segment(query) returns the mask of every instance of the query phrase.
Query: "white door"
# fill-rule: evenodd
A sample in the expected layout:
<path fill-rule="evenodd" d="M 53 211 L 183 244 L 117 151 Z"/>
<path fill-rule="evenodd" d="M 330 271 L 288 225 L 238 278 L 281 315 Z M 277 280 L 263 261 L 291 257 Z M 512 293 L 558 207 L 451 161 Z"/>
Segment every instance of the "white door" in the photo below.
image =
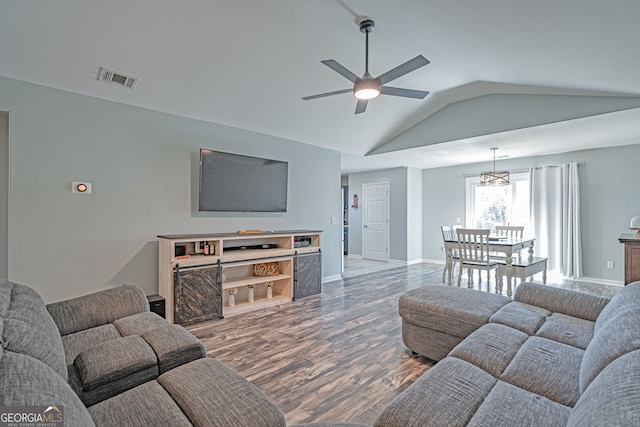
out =
<path fill-rule="evenodd" d="M 364 228 L 363 233 L 363 257 L 367 259 L 383 261 L 388 261 L 389 221 L 388 223 L 389 209 L 389 183 L 376 183 L 374 184 L 363 184 L 363 191 L 364 196 L 363 207 Z"/>

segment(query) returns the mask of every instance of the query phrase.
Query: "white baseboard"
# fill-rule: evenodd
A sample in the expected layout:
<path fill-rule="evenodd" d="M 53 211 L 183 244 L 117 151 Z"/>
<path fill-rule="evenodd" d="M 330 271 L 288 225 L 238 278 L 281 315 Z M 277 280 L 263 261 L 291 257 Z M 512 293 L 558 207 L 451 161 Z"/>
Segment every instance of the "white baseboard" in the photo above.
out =
<path fill-rule="evenodd" d="M 436 260 L 430 259 L 423 259 L 422 262 L 427 263 L 437 264 L 441 265 L 445 265 L 446 263 L 444 260 L 440 259 Z"/>
<path fill-rule="evenodd" d="M 322 277 L 322 283 L 326 283 L 342 279 L 342 276 L 340 275 L 336 275 L 332 276 Z"/>
<path fill-rule="evenodd" d="M 582 281 L 592 283 L 605 285 L 609 285 L 621 287 L 624 287 L 624 283 L 623 281 L 619 281 L 604 279 L 589 277 L 582 277 L 578 279 L 573 279 L 571 280 Z"/>

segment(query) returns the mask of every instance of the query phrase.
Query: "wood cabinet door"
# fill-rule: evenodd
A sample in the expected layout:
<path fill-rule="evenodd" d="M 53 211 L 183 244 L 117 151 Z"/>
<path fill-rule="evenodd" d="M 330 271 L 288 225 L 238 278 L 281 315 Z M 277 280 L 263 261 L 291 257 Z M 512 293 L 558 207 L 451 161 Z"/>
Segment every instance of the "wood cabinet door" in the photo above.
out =
<path fill-rule="evenodd" d="M 321 271 L 322 263 L 321 253 L 317 252 L 308 254 L 296 255 L 295 259 L 294 278 L 294 299 L 303 298 L 307 296 L 318 294 L 321 292 L 321 283 L 322 275 Z"/>
<path fill-rule="evenodd" d="M 221 281 L 220 270 L 219 266 L 218 267 L 204 268 L 188 270 L 183 270 L 177 269 L 174 273 L 174 322 L 183 325 L 210 320 L 222 317 Z"/>
<path fill-rule="evenodd" d="M 640 280 L 640 244 L 631 243 L 627 243 L 625 246 L 625 285 L 630 283 L 636 281 Z"/>

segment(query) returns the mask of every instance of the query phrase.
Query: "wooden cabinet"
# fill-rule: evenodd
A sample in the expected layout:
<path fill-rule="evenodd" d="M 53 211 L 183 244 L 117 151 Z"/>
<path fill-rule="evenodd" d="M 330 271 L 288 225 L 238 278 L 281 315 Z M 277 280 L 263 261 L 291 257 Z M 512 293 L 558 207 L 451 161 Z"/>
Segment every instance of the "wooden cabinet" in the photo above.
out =
<path fill-rule="evenodd" d="M 622 234 L 619 239 L 620 242 L 624 244 L 625 249 L 625 285 L 635 281 L 640 281 L 640 237 L 636 234 Z"/>
<path fill-rule="evenodd" d="M 171 322 L 185 325 L 290 302 L 294 299 L 319 293 L 321 284 L 321 261 L 320 230 L 295 230 L 287 231 L 261 232 L 257 234 L 230 233 L 193 235 L 159 235 L 159 294 L 166 299 L 166 318 Z"/>

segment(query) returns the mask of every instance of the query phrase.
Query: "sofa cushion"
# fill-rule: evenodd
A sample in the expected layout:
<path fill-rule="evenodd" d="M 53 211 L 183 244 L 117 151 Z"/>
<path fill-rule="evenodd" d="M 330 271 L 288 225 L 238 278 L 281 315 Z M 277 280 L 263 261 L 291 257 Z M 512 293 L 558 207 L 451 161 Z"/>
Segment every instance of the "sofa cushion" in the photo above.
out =
<path fill-rule="evenodd" d="M 113 325 L 109 324 L 63 336 L 62 340 L 64 348 L 66 364 L 71 365 L 79 353 L 96 345 L 115 339 L 121 338 L 121 336 Z"/>
<path fill-rule="evenodd" d="M 137 372 L 156 367 L 157 359 L 154 351 L 143 338 L 134 335 L 113 340 L 94 346 L 82 352 L 76 357 L 74 364 L 80 376 L 83 391 L 88 391 L 115 381 L 129 377 Z"/>
<path fill-rule="evenodd" d="M 142 335 L 143 333 L 167 326 L 168 322 L 163 318 L 157 314 L 152 312 L 143 312 L 115 320 L 112 323 L 122 336 L 135 335 Z"/>
<path fill-rule="evenodd" d="M 465 361 L 451 357 L 447 357 L 439 362 L 425 373 L 387 406 L 375 422 L 375 427 L 397 427 L 464 426 L 468 424 L 480 406 L 497 382 L 495 378 L 481 369 Z"/>
<path fill-rule="evenodd" d="M 29 356 L 21 354 L 5 352 L 0 360 L 0 406 L 30 406 L 55 405 L 63 407 L 64 426 L 81 426 L 86 427 L 95 426 L 87 410 L 78 397 L 62 377 L 43 362 Z"/>
<path fill-rule="evenodd" d="M 53 320 L 47 311 L 46 306 L 40 295 L 31 288 L 1 279 L 0 284 L 0 316 L 2 320 L 0 324 L 0 339 L 3 348 L 7 351 L 29 355 L 41 361 L 49 366 L 65 380 L 67 379 L 67 372 L 62 341 L 58 330 Z"/>
<path fill-rule="evenodd" d="M 499 324 L 491 323 L 482 327 L 473 333 L 453 349 L 448 356 L 460 358 L 486 371 L 495 377 L 499 378 L 518 352 L 523 344 L 528 340 L 529 336 L 521 331 Z"/>
<path fill-rule="evenodd" d="M 569 418 L 571 411 L 569 407 L 550 400 L 537 394 L 527 391 L 499 380 L 469 422 L 468 427 L 505 426 L 531 427 L 550 426 L 564 426 Z"/>
<path fill-rule="evenodd" d="M 522 331 L 530 335 L 536 335 L 579 348 L 584 350 L 593 337 L 594 321 L 565 314 L 561 312 L 553 312 L 545 308 L 518 301 L 513 301 L 500 309 L 489 319 L 489 323 L 499 323 Z M 527 286 L 529 292 L 522 292 L 519 296 L 524 299 L 545 301 L 548 307 L 554 306 L 537 294 L 541 290 L 537 287 Z M 555 304 L 555 308 L 570 311 L 560 304 Z M 556 289 L 552 289 L 551 293 L 556 294 Z M 593 301 L 600 303 L 601 300 L 597 299 Z M 579 313 L 584 317 L 586 313 Z"/>
<path fill-rule="evenodd" d="M 512 361 L 500 377 L 501 380 L 564 405 L 573 406 L 577 401 L 580 395 L 579 388 L 579 379 L 580 363 L 584 354 L 584 350 L 543 338 L 534 336 L 529 338 L 522 346 Z"/>
<path fill-rule="evenodd" d="M 544 323 L 537 332 L 536 335 L 582 349 L 586 348 L 593 338 L 594 322 L 592 321 L 570 316 L 560 313 L 553 313 L 551 316 L 547 317 Z"/>
<path fill-rule="evenodd" d="M 640 426 L 640 368 L 640 350 L 635 350 L 619 357 L 606 366 L 602 371 L 591 383 L 583 393 L 573 409 L 567 424 L 568 427 L 602 426 Z"/>
<path fill-rule="evenodd" d="M 161 385 L 155 380 L 143 384 L 87 408 L 96 425 L 102 427 L 145 427 L 154 426 L 191 427 L 192 424 L 176 403 Z"/>
<path fill-rule="evenodd" d="M 521 302 L 514 301 L 507 304 L 495 313 L 489 320 L 490 323 L 499 323 L 521 331 L 529 335 L 534 335 L 537 331 L 544 323 L 547 317 L 551 315 L 551 312 L 545 309 Z"/>
<path fill-rule="evenodd" d="M 631 307 L 635 307 L 637 311 L 640 310 L 640 281 L 628 284 L 617 292 L 610 302 L 602 311 L 595 322 L 594 333 L 598 333 L 601 328 L 610 320 L 618 315 L 620 312 L 625 311 Z"/>
<path fill-rule="evenodd" d="M 167 325 L 165 321 L 165 327 L 148 331 L 141 336 L 153 349 L 157 357 L 160 374 L 181 365 L 197 359 L 206 357 L 206 351 L 203 344 L 193 335 L 180 325 Z"/>
<path fill-rule="evenodd" d="M 285 417 L 281 410 L 261 391 L 257 387 L 221 362 L 210 358 L 194 361 L 171 370 L 160 376 L 157 381 L 163 386 L 180 407 L 194 425 L 203 426 L 239 426 L 266 427 L 285 426 Z"/>
<path fill-rule="evenodd" d="M 580 368 L 580 388 L 583 393 L 589 385 L 607 365 L 617 358 L 629 352 L 640 349 L 640 306 L 630 306 L 623 310 L 614 310 L 618 314 L 607 321 L 595 335 L 585 352 L 583 360 Z"/>
<path fill-rule="evenodd" d="M 69 365 L 69 384 L 79 397 L 86 407 L 89 407 L 107 399 L 114 397 L 125 391 L 142 384 L 155 379 L 158 377 L 158 371 L 157 364 L 146 369 L 137 371 L 126 377 L 112 381 L 101 386 L 88 390 L 83 390 L 81 377 L 75 365 Z"/>

